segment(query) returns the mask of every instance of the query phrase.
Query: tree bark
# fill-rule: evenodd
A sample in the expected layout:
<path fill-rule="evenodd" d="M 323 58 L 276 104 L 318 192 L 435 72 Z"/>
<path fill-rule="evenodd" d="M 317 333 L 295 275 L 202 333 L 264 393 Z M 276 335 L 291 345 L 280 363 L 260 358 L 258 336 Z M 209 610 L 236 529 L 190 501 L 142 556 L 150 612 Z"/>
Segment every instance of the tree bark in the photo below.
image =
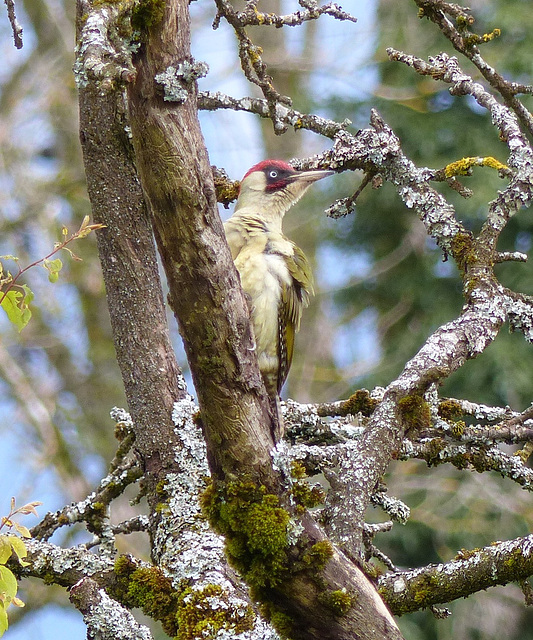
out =
<path fill-rule="evenodd" d="M 250 480 L 289 502 L 280 474 L 273 470 L 271 454 L 274 443 L 271 434 L 272 421 L 253 349 L 249 326 L 249 313 L 227 245 L 218 213 L 209 162 L 197 116 L 197 90 L 194 82 L 181 87 L 187 91 L 187 98 L 171 103 L 156 78 L 182 65 L 191 65 L 188 3 L 184 0 L 165 4 L 165 14 L 161 22 L 151 28 L 148 40 L 136 59 L 137 78 L 130 88 L 130 115 L 138 170 L 152 215 L 155 234 L 169 284 L 169 300 L 178 320 L 198 395 L 211 468 L 215 481 Z M 269 591 L 270 602 L 291 619 L 291 637 L 308 639 L 343 638 L 401 638 L 401 634 L 374 587 L 361 571 L 340 553 L 335 552 L 318 578 L 309 571 L 289 575 L 282 585 Z M 344 590 L 351 595 L 349 610 L 338 617 L 325 602 L 329 593 Z M 301 518 L 308 547 L 325 538 L 308 513 Z"/>
<path fill-rule="evenodd" d="M 258 473 L 269 461 L 264 452 L 272 446 L 268 403 L 256 361 L 249 325 L 249 313 L 227 245 L 218 213 L 211 170 L 197 115 L 197 95 L 195 83 L 188 86 L 188 98 L 181 104 L 165 101 L 161 88 L 154 79 L 156 75 L 182 63 L 191 63 L 188 3 L 181 0 L 166 5 L 164 19 L 151 31 L 149 40 L 136 60 L 137 80 L 130 87 L 130 114 L 137 165 L 153 219 L 154 230 L 170 289 L 169 302 L 178 319 L 202 412 L 202 421 L 210 447 L 212 471 L 218 476 L 233 467 L 234 448 L 228 456 L 229 443 L 239 442 L 240 458 Z M 244 430 L 254 436 L 251 440 L 243 438 Z"/>
<path fill-rule="evenodd" d="M 162 468 L 173 464 L 169 448 L 160 446 L 172 436 L 173 425 L 171 415 L 174 402 L 185 395 L 185 385 L 177 364 L 169 335 L 152 231 L 134 164 L 130 144 L 124 131 L 123 98 L 120 90 L 104 94 L 96 87 L 89 87 L 80 90 L 80 135 L 94 220 L 107 226 L 98 232 L 98 244 L 114 338 L 115 347 L 130 410 L 135 426 L 137 449 L 141 454 L 146 471 L 157 473 Z M 156 426 L 165 439 L 155 438 Z"/>

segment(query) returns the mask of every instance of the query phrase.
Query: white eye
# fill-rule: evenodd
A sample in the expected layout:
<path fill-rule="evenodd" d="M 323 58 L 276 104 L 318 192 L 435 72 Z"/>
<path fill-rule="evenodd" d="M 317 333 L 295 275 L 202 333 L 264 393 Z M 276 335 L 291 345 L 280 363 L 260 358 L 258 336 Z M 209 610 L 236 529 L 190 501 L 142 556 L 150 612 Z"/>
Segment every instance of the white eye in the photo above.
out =
<path fill-rule="evenodd" d="M 278 176 L 278 171 L 274 170 L 271 170 L 269 173 L 269 177 L 272 178 L 277 178 Z"/>

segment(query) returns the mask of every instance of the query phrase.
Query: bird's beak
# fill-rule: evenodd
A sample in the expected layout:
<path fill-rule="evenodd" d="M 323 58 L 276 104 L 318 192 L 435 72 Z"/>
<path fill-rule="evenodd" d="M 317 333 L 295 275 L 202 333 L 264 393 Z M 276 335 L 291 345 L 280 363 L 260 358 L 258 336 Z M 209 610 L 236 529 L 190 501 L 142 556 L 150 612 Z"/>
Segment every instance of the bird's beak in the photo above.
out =
<path fill-rule="evenodd" d="M 293 182 L 305 183 L 310 184 L 321 179 L 329 176 L 334 174 L 336 172 L 329 170 L 310 170 L 306 171 L 300 171 L 293 175 Z"/>

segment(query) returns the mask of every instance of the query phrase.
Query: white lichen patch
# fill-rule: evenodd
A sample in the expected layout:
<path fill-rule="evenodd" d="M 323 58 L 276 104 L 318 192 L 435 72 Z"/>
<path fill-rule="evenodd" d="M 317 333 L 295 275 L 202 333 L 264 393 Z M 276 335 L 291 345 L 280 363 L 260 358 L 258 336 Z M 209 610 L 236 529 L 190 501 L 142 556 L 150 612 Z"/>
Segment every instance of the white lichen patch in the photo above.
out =
<path fill-rule="evenodd" d="M 29 555 L 32 555 L 32 573 L 37 574 L 48 571 L 59 575 L 70 570 L 76 570 L 85 576 L 89 577 L 100 572 L 108 572 L 113 570 L 113 560 L 106 555 L 89 553 L 84 547 L 62 548 L 47 542 L 30 539 L 26 539 L 25 544 Z"/>
<path fill-rule="evenodd" d="M 88 628 L 88 637 L 95 638 L 102 640 L 152 640 L 153 636 L 147 627 L 137 622 L 131 613 L 125 608 L 118 605 L 117 601 L 109 597 L 103 588 L 98 591 L 96 603 L 92 605 L 88 611 L 84 612 L 84 620 Z"/>
<path fill-rule="evenodd" d="M 190 86 L 199 78 L 207 75 L 209 68 L 205 62 L 195 62 L 191 63 L 187 62 L 180 63 L 177 67 L 170 66 L 164 71 L 155 76 L 155 81 L 163 87 L 164 93 L 164 100 L 179 103 L 184 103 L 190 94 Z"/>

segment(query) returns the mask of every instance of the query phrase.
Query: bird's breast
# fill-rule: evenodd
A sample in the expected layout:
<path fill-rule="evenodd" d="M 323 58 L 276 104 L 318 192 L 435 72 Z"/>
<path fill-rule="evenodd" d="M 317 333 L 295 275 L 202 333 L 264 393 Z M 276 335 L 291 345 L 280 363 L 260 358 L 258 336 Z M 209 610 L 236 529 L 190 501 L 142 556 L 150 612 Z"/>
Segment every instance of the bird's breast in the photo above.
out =
<path fill-rule="evenodd" d="M 278 337 L 279 308 L 282 284 L 291 285 L 291 276 L 282 255 L 272 253 L 252 251 L 249 247 L 242 250 L 234 261 L 239 272 L 243 289 L 248 296 L 256 341 L 258 356 L 261 361 L 261 356 L 277 358 L 277 353 L 269 353 L 277 343 Z"/>

